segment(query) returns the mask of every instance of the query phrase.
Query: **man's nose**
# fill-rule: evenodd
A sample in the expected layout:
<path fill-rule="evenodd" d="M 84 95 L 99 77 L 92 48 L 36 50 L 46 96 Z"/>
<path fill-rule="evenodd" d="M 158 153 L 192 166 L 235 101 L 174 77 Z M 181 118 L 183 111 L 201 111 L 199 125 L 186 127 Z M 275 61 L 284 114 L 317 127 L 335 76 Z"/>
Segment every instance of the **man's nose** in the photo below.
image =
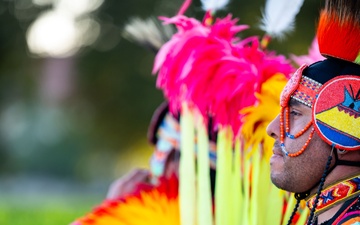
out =
<path fill-rule="evenodd" d="M 277 117 L 270 122 L 266 129 L 267 134 L 273 138 L 276 139 L 278 139 L 280 134 L 280 125 L 279 121 L 280 119 L 280 115 L 277 116 Z"/>

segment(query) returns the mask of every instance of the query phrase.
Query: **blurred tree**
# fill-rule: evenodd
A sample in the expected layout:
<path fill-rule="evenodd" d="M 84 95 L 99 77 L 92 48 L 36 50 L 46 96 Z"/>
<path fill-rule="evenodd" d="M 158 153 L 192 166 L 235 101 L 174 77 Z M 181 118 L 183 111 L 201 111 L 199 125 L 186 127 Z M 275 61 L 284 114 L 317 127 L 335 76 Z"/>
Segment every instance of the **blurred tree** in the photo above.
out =
<path fill-rule="evenodd" d="M 107 0 L 95 11 L 90 13 L 90 18 L 94 20 L 100 29 L 96 40 L 73 56 L 65 58 L 39 57 L 30 52 L 25 38 L 29 28 L 42 12 L 52 9 L 52 0 L 12 0 L 0 0 L 0 122 L 0 166 L 0 170 L 34 173 L 81 178 L 87 177 L 85 170 L 105 170 L 101 175 L 112 177 L 111 170 L 119 159 L 129 159 L 125 154 L 140 154 L 146 156 L 150 155 L 150 151 L 138 143 L 146 143 L 146 131 L 153 111 L 163 100 L 162 92 L 155 88 L 155 77 L 151 73 L 154 57 L 153 53 L 121 37 L 122 29 L 131 17 L 172 16 L 176 14 L 183 1 L 156 0 L 152 1 L 142 0 L 125 1 Z M 269 48 L 284 54 L 306 54 L 314 35 L 315 23 L 322 1 L 306 1 L 296 19 L 295 31 L 289 34 L 284 41 L 275 40 L 271 42 Z M 264 7 L 266 0 L 240 1 L 231 1 L 227 9 L 218 13 L 219 17 L 231 13 L 240 19 L 240 24 L 248 24 L 252 27 L 243 35 L 264 35 L 258 28 L 261 17 L 261 11 Z M 52 101 L 42 85 L 48 85 L 45 79 L 53 79 L 56 84 L 63 82 L 71 87 L 60 101 Z M 201 19 L 204 13 L 201 8 L 200 1 L 196 0 L 186 14 Z M 69 80 L 60 80 L 66 73 Z M 108 164 L 100 167 L 94 164 Z M 52 73 L 52 77 L 45 75 Z M 48 89 L 54 91 L 50 85 Z M 82 37 L 86 39 L 86 34 Z"/>

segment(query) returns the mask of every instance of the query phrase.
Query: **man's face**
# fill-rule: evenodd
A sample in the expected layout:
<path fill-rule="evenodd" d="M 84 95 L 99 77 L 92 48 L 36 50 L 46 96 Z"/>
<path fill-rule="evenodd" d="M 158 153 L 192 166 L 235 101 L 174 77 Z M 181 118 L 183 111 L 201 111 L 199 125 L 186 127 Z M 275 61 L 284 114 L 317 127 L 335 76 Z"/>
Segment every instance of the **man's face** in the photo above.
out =
<path fill-rule="evenodd" d="M 280 127 L 279 114 L 269 125 L 267 129 L 267 133 L 276 140 L 273 149 L 273 154 L 270 160 L 271 170 L 271 180 L 277 187 L 292 192 L 300 193 L 312 189 L 319 182 L 324 171 L 327 159 L 330 154 L 331 147 L 321 140 L 319 136 L 315 133 L 309 144 L 303 153 L 296 157 L 285 156 L 281 150 L 280 145 Z M 290 133 L 295 134 L 302 130 L 311 120 L 312 117 L 311 108 L 304 105 L 294 100 L 291 100 L 289 105 L 290 119 Z M 286 149 L 289 153 L 294 153 L 300 150 L 308 139 L 312 126 L 303 135 L 295 139 L 285 138 L 284 142 Z"/>

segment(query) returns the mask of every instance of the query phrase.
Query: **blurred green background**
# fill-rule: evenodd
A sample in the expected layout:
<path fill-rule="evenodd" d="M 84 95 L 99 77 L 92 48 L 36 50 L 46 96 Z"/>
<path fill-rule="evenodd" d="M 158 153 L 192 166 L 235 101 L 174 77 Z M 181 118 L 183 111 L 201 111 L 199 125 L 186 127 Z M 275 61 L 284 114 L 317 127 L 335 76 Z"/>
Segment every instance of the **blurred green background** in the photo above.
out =
<path fill-rule="evenodd" d="M 134 167 L 147 167 L 152 150 L 146 139 L 147 128 L 153 112 L 163 100 L 162 92 L 155 88 L 155 76 L 150 75 L 155 54 L 125 39 L 121 35 L 124 26 L 133 16 L 145 19 L 150 16 L 172 16 L 176 14 L 183 1 L 175 0 L 0 0 L 0 225 L 66 224 L 89 211 L 103 200 L 111 182 Z M 314 36 L 315 24 L 322 2 L 306 0 L 296 19 L 295 29 L 283 41 L 273 40 L 268 47 L 288 56 L 290 52 L 297 55 L 306 54 Z M 240 23 L 252 26 L 243 35 L 263 35 L 262 31 L 258 29 L 265 0 L 244 1 L 240 0 L 232 0 L 227 8 L 217 14 L 224 17 L 228 12 L 240 18 Z M 204 14 L 199 1 L 195 1 L 185 14 L 201 20 Z"/>

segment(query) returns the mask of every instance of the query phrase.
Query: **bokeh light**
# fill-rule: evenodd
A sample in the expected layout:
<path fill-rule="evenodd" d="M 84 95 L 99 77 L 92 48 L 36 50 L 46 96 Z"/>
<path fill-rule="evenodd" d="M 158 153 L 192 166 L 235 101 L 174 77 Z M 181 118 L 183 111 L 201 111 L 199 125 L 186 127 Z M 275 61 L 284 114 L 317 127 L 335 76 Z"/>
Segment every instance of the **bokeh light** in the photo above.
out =
<path fill-rule="evenodd" d="M 38 17 L 30 26 L 27 33 L 27 41 L 30 52 L 36 55 L 44 57 L 68 57 L 77 53 L 80 48 L 84 46 L 91 45 L 99 35 L 100 31 L 100 25 L 91 17 L 90 13 L 99 8 L 103 2 L 103 0 L 79 0 L 75 1 L 67 0 L 60 0 L 51 2 L 43 0 L 37 0 L 33 3 L 39 5 L 53 4 L 53 9 L 42 13 Z"/>

